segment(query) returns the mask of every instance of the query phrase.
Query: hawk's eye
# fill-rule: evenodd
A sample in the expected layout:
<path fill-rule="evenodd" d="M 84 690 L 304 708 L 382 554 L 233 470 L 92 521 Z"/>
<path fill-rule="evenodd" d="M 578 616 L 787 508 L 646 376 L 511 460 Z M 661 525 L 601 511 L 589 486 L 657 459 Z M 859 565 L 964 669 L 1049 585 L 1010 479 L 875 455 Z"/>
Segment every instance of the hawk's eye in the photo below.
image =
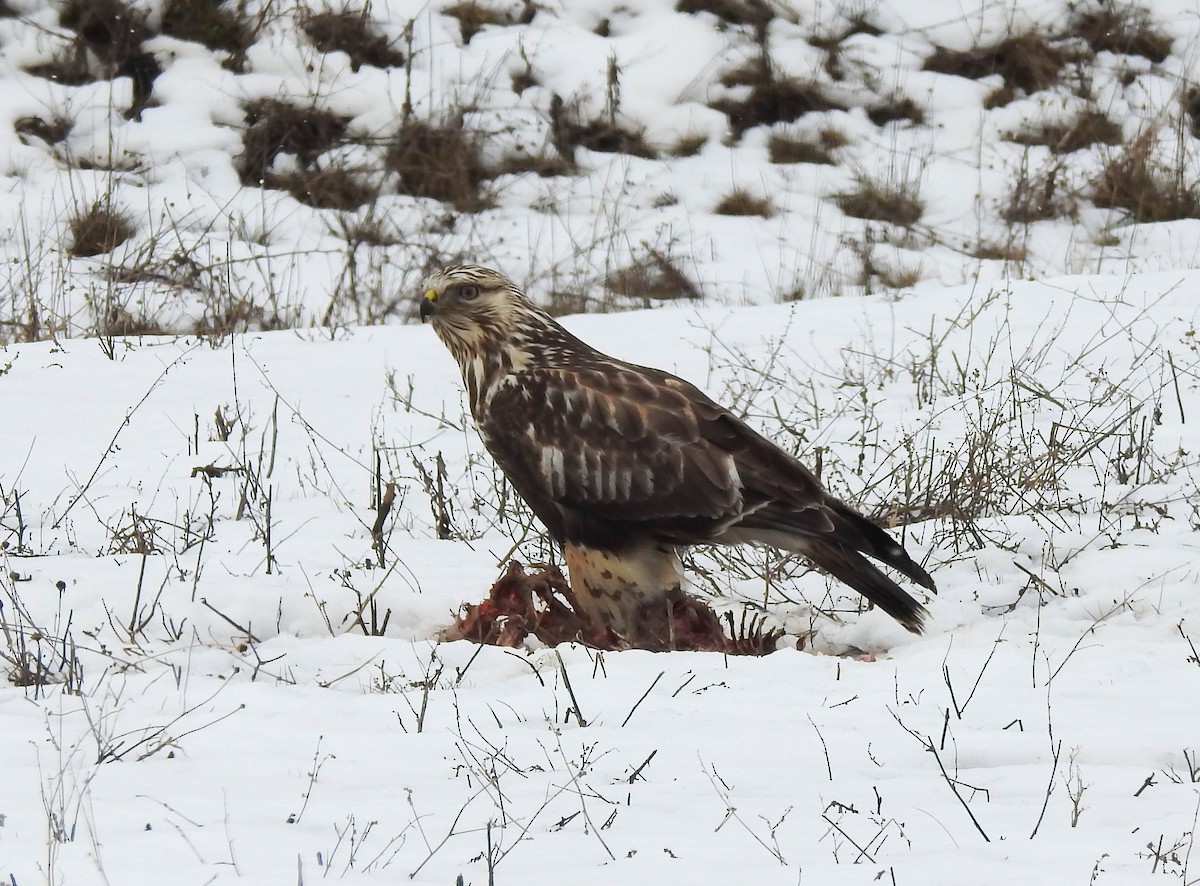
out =
<path fill-rule="evenodd" d="M 471 284 L 467 284 L 460 287 L 458 291 L 458 295 L 461 300 L 467 301 L 474 300 L 480 293 L 480 289 L 477 285 Z"/>

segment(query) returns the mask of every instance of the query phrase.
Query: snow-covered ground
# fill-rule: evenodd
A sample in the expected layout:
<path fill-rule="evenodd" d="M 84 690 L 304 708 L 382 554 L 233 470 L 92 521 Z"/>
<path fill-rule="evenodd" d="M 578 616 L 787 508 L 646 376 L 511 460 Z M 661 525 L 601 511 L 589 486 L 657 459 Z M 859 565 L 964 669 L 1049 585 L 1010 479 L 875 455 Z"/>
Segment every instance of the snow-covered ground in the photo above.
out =
<path fill-rule="evenodd" d="M 3 190 L 0 211 L 7 285 L 0 314 L 0 657 L 0 881 L 30 883 L 310 883 L 326 878 L 429 883 L 1200 883 L 1200 557 L 1200 220 L 1143 223 L 1085 197 L 1119 144 L 1061 154 L 1008 141 L 1007 132 L 1085 107 L 1102 107 L 1131 143 L 1156 120 L 1189 183 L 1196 180 L 1190 99 L 1200 22 L 1194 2 L 1148 4 L 1150 21 L 1173 41 L 1162 60 L 1101 50 L 1088 60 L 1088 96 L 1075 78 L 984 109 L 999 83 L 922 70 L 934 46 L 964 50 L 1030 27 L 1065 38 L 1066 3 L 994 5 L 971 15 L 948 3 L 780 5 L 768 30 L 773 67 L 795 78 L 816 77 L 844 109 L 731 133 L 720 77 L 755 53 L 754 28 L 665 3 L 541 5 L 527 24 L 487 25 L 468 42 L 442 6 L 373 2 L 369 16 L 411 63 L 386 69 L 317 50 L 296 26 L 306 7 L 268 4 L 240 72 L 198 43 L 152 35 L 143 43 L 162 69 L 138 121 L 130 77 L 66 86 L 26 72 L 70 48 L 57 6 L 13 0 L 16 17 L 0 19 Z M 563 321 L 610 354 L 683 374 L 816 465 L 832 489 L 894 527 L 939 583 L 927 635 L 916 638 L 801 564 L 758 553 L 697 552 L 693 577 L 719 611 L 756 613 L 791 637 L 768 657 L 477 646 L 436 640 L 461 603 L 479 601 L 511 552 L 529 562 L 550 553 L 505 490 L 468 423 L 456 367 L 429 329 L 406 325 L 423 267 L 460 254 L 502 267 L 545 303 L 624 307 L 612 274 L 658 256 L 697 285 L 703 300 Z M 660 153 L 658 160 L 578 149 L 575 169 L 553 177 L 509 173 L 481 184 L 490 205 L 471 215 L 405 192 L 383 162 L 406 96 L 425 119 L 468 107 L 494 163 L 518 149 L 553 154 L 552 92 L 592 119 L 604 114 L 609 57 L 620 67 L 620 116 Z M 239 180 L 246 103 L 265 97 L 312 103 L 350 118 L 349 136 L 312 163 L 347 162 L 381 194 L 358 210 L 325 210 Z M 910 227 L 848 216 L 833 198 L 866 173 L 919 184 L 926 214 Z M 134 233 L 111 253 L 70 257 L 70 217 L 99 198 L 129 212 Z M 832 165 L 768 162 L 770 134 L 813 135 L 832 126 L 848 138 Z M 1048 180 L 1075 208 L 1034 222 L 1004 221 L 1015 179 Z M 771 218 L 711 212 L 734 185 L 771 199 Z M 900 90 L 925 119 L 874 124 L 866 112 Z M 54 144 L 15 124 L 30 117 L 70 119 L 69 135 Z M 113 337 L 125 318 L 176 336 Z M 846 33 L 834 66 L 811 37 Z M 377 540 L 371 533 L 388 483 L 396 493 Z M 669 154 L 686 135 L 708 137 L 693 157 Z M 349 246 L 356 225 L 390 236 Z M 538 83 L 517 93 L 510 78 L 527 70 Z M 146 4 L 149 26 L 163 27 L 163 5 Z M 281 152 L 274 173 L 304 165 Z"/>

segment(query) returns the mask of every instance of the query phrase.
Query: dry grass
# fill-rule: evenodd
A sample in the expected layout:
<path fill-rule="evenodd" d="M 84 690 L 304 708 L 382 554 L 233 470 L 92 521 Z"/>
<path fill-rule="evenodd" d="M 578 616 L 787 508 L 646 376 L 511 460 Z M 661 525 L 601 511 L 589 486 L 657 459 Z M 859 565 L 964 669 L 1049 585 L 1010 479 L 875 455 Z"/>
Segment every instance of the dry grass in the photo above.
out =
<path fill-rule="evenodd" d="M 1023 244 L 1013 242 L 1007 243 L 979 242 L 970 253 L 972 257 L 979 260 L 1004 261 L 1019 264 L 1025 261 L 1028 256 L 1028 251 Z"/>
<path fill-rule="evenodd" d="M 299 16 L 298 25 L 317 49 L 322 52 L 344 52 L 350 59 L 352 70 L 358 71 L 363 64 L 379 68 L 402 67 L 405 63 L 405 54 L 391 46 L 386 36 L 380 32 L 369 16 L 368 9 L 358 11 L 347 9 L 337 11 L 329 10 L 322 11 L 304 10 Z"/>
<path fill-rule="evenodd" d="M 1200 87 L 1192 86 L 1185 91 L 1181 97 L 1181 109 L 1190 134 L 1193 138 L 1200 139 Z"/>
<path fill-rule="evenodd" d="M 1044 35 L 1032 31 L 1008 37 L 996 44 L 980 46 L 970 50 L 960 51 L 937 47 L 935 52 L 924 64 L 925 70 L 973 79 L 980 79 L 998 74 L 1002 77 L 1010 95 L 1016 91 L 1032 93 L 1046 89 L 1058 82 L 1063 69 L 1069 62 L 1077 59 L 1077 53 L 1056 45 Z"/>
<path fill-rule="evenodd" d="M 513 13 L 506 9 L 491 6 L 472 0 L 464 0 L 442 10 L 442 14 L 457 19 L 464 44 L 469 43 L 475 35 L 488 26 L 510 26 L 520 24 L 528 24 L 536 13 L 536 5 L 530 0 L 526 0 L 520 13 Z"/>
<path fill-rule="evenodd" d="M 751 88 L 748 95 L 740 99 L 728 98 L 713 102 L 711 106 L 728 116 L 734 140 L 739 139 L 747 130 L 757 126 L 794 121 L 809 113 L 833 110 L 845 110 L 844 106 L 826 97 L 820 84 L 787 79 L 779 80 L 764 74 L 749 84 Z"/>
<path fill-rule="evenodd" d="M 418 120 L 409 120 L 403 124 L 391 141 L 385 159 L 385 168 L 397 175 L 399 192 L 413 196 L 431 198 L 449 204 L 463 212 L 476 212 L 490 204 L 481 191 L 481 185 L 489 177 L 481 159 L 479 136 L 463 129 L 461 123 L 435 124 Z"/>
<path fill-rule="evenodd" d="M 690 157 L 698 155 L 703 148 L 708 142 L 708 136 L 696 133 L 682 135 L 670 150 L 671 157 Z"/>
<path fill-rule="evenodd" d="M 272 99 L 253 102 L 245 108 L 247 127 L 243 135 L 243 151 L 237 162 L 238 173 L 243 184 L 254 186 L 261 185 L 273 186 L 271 166 L 281 154 L 294 155 L 300 167 L 307 167 L 344 137 L 349 119 L 315 106 L 299 106 Z"/>
<path fill-rule="evenodd" d="M 98 79 L 88 66 L 86 54 L 70 50 L 57 55 L 49 61 L 25 67 L 25 73 L 67 86 L 79 86 L 94 82 Z"/>
<path fill-rule="evenodd" d="M 864 174 L 857 174 L 854 190 L 835 195 L 833 199 L 844 214 L 861 219 L 884 222 L 907 228 L 914 226 L 923 215 L 924 206 L 915 187 L 907 183 L 875 180 Z"/>
<path fill-rule="evenodd" d="M 668 254 L 656 249 L 648 249 L 640 261 L 635 264 L 609 274 L 604 281 L 604 287 L 608 292 L 631 300 L 640 301 L 646 306 L 651 302 L 681 300 L 700 300 L 703 294 Z"/>
<path fill-rule="evenodd" d="M 1149 11 L 1131 3 L 1104 2 L 1100 0 L 1088 8 L 1077 11 L 1070 21 L 1070 33 L 1082 38 L 1095 53 L 1104 51 L 1116 54 L 1141 56 L 1154 63 L 1162 63 L 1170 53 L 1173 43 L 1172 38 L 1154 26 Z"/>
<path fill-rule="evenodd" d="M 48 145 L 56 145 L 66 140 L 73 126 L 73 121 L 63 117 L 53 117 L 47 118 L 32 116 L 18 118 L 14 123 L 14 129 L 27 145 L 29 138 L 36 138 L 44 142 Z"/>
<path fill-rule="evenodd" d="M 66 252 L 73 257 L 90 257 L 110 252 L 133 236 L 135 232 L 132 220 L 127 214 L 113 208 L 109 201 L 100 199 L 68 219 L 69 241 Z"/>
<path fill-rule="evenodd" d="M 350 211 L 372 202 L 379 195 L 379 188 L 371 183 L 367 174 L 359 171 L 336 166 L 298 170 L 273 178 L 273 185 L 285 189 L 298 201 L 317 208 Z"/>
<path fill-rule="evenodd" d="M 246 13 L 244 0 L 167 0 L 163 8 L 162 21 L 162 32 L 177 39 L 193 42 L 227 54 L 225 66 L 239 71 L 244 63 L 246 52 L 256 39 L 258 24 Z"/>
<path fill-rule="evenodd" d="M 619 153 L 654 160 L 658 153 L 645 141 L 642 132 L 626 128 L 611 115 L 609 119 L 579 120 L 577 109 L 572 109 L 556 94 L 551 100 L 550 113 L 554 145 L 561 157 L 573 166 L 577 148 L 604 153 Z"/>
<path fill-rule="evenodd" d="M 1031 127 L 1009 135 L 1009 140 L 1027 146 L 1046 146 L 1055 154 L 1072 153 L 1098 144 L 1119 145 L 1124 137 L 1122 127 L 1108 118 L 1102 111 L 1090 109 L 1080 112 L 1070 121 L 1059 123 L 1046 123 Z"/>
<path fill-rule="evenodd" d="M 867 111 L 868 118 L 877 126 L 884 126 L 890 123 L 903 121 L 915 124 L 923 124 L 925 120 L 925 111 L 910 98 L 902 96 L 893 96 L 887 100 L 869 107 Z"/>
<path fill-rule="evenodd" d="M 757 216 L 765 218 L 770 218 L 776 213 L 769 199 L 761 197 L 741 188 L 735 188 L 721 199 L 713 209 L 714 214 L 732 216 Z"/>
<path fill-rule="evenodd" d="M 1042 171 L 1032 174 L 1024 165 L 1014 181 L 1008 200 L 1001 208 L 1001 217 L 1009 224 L 1026 224 L 1058 218 L 1074 218 L 1077 212 L 1077 202 L 1075 196 L 1062 186 L 1062 167 L 1057 163 Z"/>
<path fill-rule="evenodd" d="M 1137 222 L 1160 222 L 1200 217 L 1200 188 L 1180 163 L 1173 166 L 1156 161 L 1154 154 L 1158 131 L 1149 128 L 1108 161 L 1094 185 L 1091 198 L 1097 205 L 1126 210 Z"/>
<path fill-rule="evenodd" d="M 756 25 L 771 20 L 776 15 L 764 0 L 677 0 L 675 11 L 689 14 L 708 13 L 718 18 L 722 23 L 730 25 Z"/>
<path fill-rule="evenodd" d="M 796 136 L 780 133 L 772 133 L 768 138 L 767 144 L 769 158 L 772 163 L 781 164 L 806 163 L 824 165 L 836 165 L 838 161 L 834 151 L 847 145 L 848 140 L 842 133 L 832 129 L 823 129 L 815 138 Z"/>

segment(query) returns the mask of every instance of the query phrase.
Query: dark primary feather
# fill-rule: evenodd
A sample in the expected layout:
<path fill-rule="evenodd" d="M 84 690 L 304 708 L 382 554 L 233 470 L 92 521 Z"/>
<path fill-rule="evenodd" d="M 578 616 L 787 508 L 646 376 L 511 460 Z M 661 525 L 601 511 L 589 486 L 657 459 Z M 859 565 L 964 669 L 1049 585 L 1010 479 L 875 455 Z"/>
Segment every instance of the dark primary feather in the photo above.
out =
<path fill-rule="evenodd" d="M 449 311 L 458 338 L 447 342 L 464 370 L 476 423 L 487 447 L 519 493 L 560 542 L 609 552 L 644 551 L 651 542 L 664 551 L 693 544 L 761 543 L 800 553 L 881 607 L 911 631 L 919 632 L 926 612 L 918 602 L 866 558 L 872 557 L 932 591 L 933 579 L 887 533 L 831 495 L 801 463 L 690 384 L 667 373 L 609 358 L 579 340 L 522 297 L 507 279 L 475 268 L 470 273 L 494 275 L 508 285 L 495 284 L 482 304 Z M 472 359 L 477 357 L 486 377 L 477 377 Z"/>

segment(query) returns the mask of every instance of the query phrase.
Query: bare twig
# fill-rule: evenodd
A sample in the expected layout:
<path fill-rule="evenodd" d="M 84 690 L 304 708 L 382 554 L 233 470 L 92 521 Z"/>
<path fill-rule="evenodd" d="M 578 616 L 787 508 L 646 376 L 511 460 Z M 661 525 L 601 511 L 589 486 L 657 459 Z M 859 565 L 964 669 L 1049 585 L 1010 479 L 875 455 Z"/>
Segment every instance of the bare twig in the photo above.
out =
<path fill-rule="evenodd" d="M 922 745 L 926 751 L 932 754 L 946 783 L 956 798 L 967 813 L 973 825 L 987 843 L 991 841 L 966 801 L 959 792 L 958 787 L 961 782 L 951 777 L 947 771 L 933 742 L 929 737 L 920 734 L 906 725 L 889 706 L 889 712 L 900 726 Z"/>

